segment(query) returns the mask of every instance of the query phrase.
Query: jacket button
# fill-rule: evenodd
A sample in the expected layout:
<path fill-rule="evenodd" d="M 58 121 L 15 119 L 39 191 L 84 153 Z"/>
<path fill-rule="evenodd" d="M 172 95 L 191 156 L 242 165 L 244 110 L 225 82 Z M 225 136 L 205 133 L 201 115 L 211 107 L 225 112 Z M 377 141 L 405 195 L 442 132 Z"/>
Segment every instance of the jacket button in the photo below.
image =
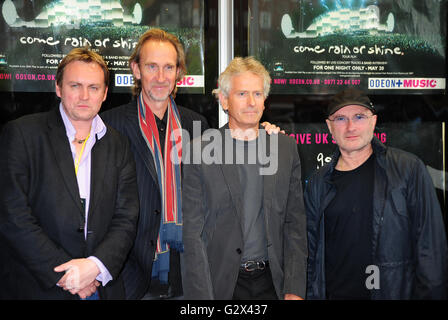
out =
<path fill-rule="evenodd" d="M 160 210 L 157 209 L 153 212 L 157 215 L 160 214 Z"/>
<path fill-rule="evenodd" d="M 154 240 L 150 240 L 151 247 L 152 246 L 154 246 Z"/>
<path fill-rule="evenodd" d="M 239 255 L 240 254 L 242 253 L 242 250 L 239 248 L 237 248 L 236 251 Z"/>

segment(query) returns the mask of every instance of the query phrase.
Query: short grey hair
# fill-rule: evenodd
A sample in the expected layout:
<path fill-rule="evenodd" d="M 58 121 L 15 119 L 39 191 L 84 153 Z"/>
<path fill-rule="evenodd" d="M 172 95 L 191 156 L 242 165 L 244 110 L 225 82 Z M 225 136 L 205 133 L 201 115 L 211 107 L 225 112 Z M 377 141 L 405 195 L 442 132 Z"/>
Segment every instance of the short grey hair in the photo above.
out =
<path fill-rule="evenodd" d="M 224 71 L 220 75 L 218 81 L 218 88 L 212 91 L 216 98 L 219 98 L 219 94 L 221 93 L 227 98 L 231 89 L 231 81 L 232 77 L 245 72 L 251 72 L 259 76 L 263 79 L 263 93 L 265 98 L 267 98 L 270 90 L 271 78 L 268 72 L 262 64 L 252 56 L 247 57 L 237 57 L 232 60 Z"/>

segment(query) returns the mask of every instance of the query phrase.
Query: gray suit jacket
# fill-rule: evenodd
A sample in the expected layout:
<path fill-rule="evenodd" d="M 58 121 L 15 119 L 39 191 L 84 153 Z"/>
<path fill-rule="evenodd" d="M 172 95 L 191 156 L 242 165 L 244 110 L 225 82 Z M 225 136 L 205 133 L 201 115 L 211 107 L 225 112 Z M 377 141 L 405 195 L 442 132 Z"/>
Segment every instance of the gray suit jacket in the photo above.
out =
<path fill-rule="evenodd" d="M 184 228 L 183 232 L 185 269 L 183 277 L 184 295 L 186 299 L 231 299 L 237 281 L 243 248 L 242 203 L 251 199 L 242 199 L 242 191 L 236 165 L 230 164 L 204 164 L 188 164 L 184 161 L 183 197 L 183 206 Z M 302 194 L 300 162 L 295 141 L 281 133 L 278 137 L 278 148 L 269 148 L 272 137 L 267 135 L 266 144 L 267 152 L 278 161 L 278 169 L 275 174 L 263 176 L 263 205 L 267 238 L 267 246 L 270 266 L 275 289 L 279 298 L 283 298 L 285 293 L 290 293 L 305 297 L 306 287 L 306 270 L 307 252 L 306 219 Z M 207 131 L 201 138 L 192 141 L 191 150 L 201 150 L 208 145 Z M 218 131 L 223 137 L 227 125 Z M 221 150 L 225 154 L 224 142 Z M 211 132 L 214 136 L 217 131 Z"/>

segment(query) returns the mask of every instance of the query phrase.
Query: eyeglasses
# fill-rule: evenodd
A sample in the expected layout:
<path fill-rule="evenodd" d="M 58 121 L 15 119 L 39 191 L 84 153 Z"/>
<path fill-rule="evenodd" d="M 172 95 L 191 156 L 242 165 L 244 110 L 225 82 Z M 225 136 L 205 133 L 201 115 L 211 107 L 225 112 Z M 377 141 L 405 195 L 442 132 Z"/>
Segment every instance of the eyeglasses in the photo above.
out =
<path fill-rule="evenodd" d="M 374 115 L 359 114 L 355 114 L 351 119 L 351 121 L 355 124 L 361 125 L 366 123 L 369 118 L 373 116 Z M 333 122 L 336 126 L 343 126 L 347 125 L 349 121 L 349 117 L 343 116 L 337 116 L 332 119 L 328 119 L 328 120 Z"/>

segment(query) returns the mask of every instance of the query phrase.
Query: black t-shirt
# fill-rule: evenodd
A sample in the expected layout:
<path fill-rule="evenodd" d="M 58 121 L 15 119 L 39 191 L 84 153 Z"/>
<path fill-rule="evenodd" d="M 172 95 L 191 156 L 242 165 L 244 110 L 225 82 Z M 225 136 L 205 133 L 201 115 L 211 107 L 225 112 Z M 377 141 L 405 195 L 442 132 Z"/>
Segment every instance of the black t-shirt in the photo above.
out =
<path fill-rule="evenodd" d="M 160 143 L 162 152 L 162 157 L 166 156 L 163 154 L 165 149 L 165 145 L 167 121 L 167 117 L 168 111 L 166 110 L 162 119 L 158 118 L 159 117 L 154 114 L 154 116 L 156 121 L 157 129 L 158 127 L 159 139 Z"/>
<path fill-rule="evenodd" d="M 365 284 L 367 278 L 366 269 L 372 262 L 372 231 L 374 164 L 374 155 L 372 154 L 369 159 L 356 169 L 349 171 L 334 171 L 332 177 L 337 193 L 324 212 L 325 218 L 325 263 L 327 299 L 370 299 L 370 293 Z"/>

